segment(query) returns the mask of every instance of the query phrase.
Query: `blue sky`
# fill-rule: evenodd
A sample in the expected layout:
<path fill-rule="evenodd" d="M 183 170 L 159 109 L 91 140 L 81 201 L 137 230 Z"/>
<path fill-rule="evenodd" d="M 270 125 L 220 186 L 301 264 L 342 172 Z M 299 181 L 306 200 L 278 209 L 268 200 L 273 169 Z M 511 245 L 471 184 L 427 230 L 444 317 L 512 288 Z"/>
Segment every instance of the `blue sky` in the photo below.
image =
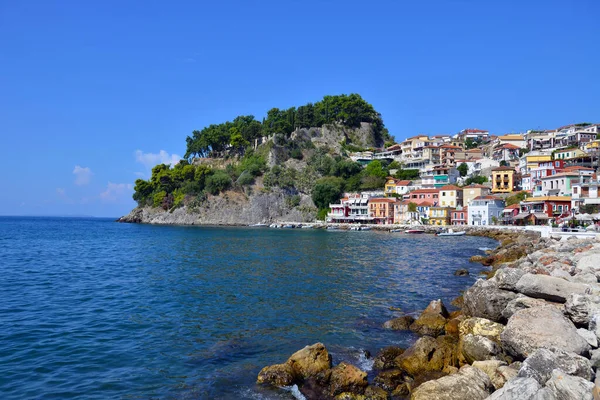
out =
<path fill-rule="evenodd" d="M 600 3 L 596 0 L 562 1 L 326 1 L 101 1 L 0 1 L 0 142 L 8 172 L 3 175 L 0 196 L 0 215 L 81 214 L 118 217 L 134 207 L 131 186 L 139 176 L 148 177 L 151 166 L 185 153 L 185 138 L 192 130 L 250 113 L 261 119 L 270 107 L 284 108 L 316 101 L 326 94 L 359 93 L 381 113 L 389 130 L 398 140 L 419 133 L 454 133 L 466 127 L 485 128 L 496 134 L 559 126 L 582 121 L 600 122 L 600 51 L 600 36 L 594 16 L 600 15 Z"/>

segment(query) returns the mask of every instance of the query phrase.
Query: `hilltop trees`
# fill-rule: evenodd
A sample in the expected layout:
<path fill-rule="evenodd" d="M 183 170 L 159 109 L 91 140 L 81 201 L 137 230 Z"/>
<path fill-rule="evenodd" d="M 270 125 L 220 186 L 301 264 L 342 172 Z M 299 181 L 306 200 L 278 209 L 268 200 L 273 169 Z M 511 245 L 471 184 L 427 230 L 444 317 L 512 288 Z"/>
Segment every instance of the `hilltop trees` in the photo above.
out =
<path fill-rule="evenodd" d="M 390 138 L 379 113 L 357 93 L 348 95 L 326 96 L 319 102 L 306 104 L 297 108 L 293 107 L 283 110 L 276 108 L 270 109 L 262 122 L 257 121 L 252 115 L 236 117 L 233 121 L 208 126 L 201 130 L 194 130 L 191 135 L 186 138 L 186 149 L 185 158 L 196 157 L 221 156 L 225 150 L 231 149 L 236 153 L 243 154 L 244 149 L 255 139 L 264 136 L 268 136 L 278 133 L 289 135 L 297 128 L 321 127 L 326 124 L 337 123 L 347 127 L 356 128 L 363 122 L 372 123 L 376 140 L 381 141 Z"/>

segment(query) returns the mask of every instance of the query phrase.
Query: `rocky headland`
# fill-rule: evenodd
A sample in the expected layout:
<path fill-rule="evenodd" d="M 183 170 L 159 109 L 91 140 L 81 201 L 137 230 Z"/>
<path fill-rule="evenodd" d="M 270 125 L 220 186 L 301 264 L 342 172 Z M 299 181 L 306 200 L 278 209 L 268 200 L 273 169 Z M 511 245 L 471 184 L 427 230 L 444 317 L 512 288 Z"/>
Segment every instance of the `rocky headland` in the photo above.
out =
<path fill-rule="evenodd" d="M 375 378 L 368 379 L 367 372 L 347 363 L 334 364 L 324 345 L 319 343 L 301 349 L 283 363 L 265 367 L 259 373 L 257 383 L 265 385 L 284 386 L 297 385 L 307 399 L 410 399 L 416 400 L 473 399 L 517 399 L 521 400 L 596 399 L 600 394 L 600 379 L 595 376 L 600 363 L 600 283 L 600 241 L 596 239 L 558 238 L 540 238 L 538 233 L 480 229 L 471 233 L 499 239 L 500 246 L 486 255 L 472 257 L 472 261 L 482 262 L 487 279 L 480 279 L 453 302 L 460 310 L 449 313 L 440 300 L 433 300 L 417 319 L 404 315 L 385 323 L 387 329 L 412 330 L 421 336 L 410 348 L 385 347 L 374 358 Z"/>

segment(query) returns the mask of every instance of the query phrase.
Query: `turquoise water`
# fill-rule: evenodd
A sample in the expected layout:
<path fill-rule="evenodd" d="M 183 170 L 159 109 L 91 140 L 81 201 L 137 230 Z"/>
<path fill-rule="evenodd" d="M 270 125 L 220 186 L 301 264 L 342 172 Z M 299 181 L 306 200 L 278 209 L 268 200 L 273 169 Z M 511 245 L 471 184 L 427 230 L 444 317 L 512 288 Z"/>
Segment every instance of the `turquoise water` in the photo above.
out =
<path fill-rule="evenodd" d="M 389 309 L 394 306 L 413 314 L 424 308 L 432 298 L 441 298 L 447 303 L 474 281 L 481 266 L 467 261 L 483 247 L 495 247 L 496 241 L 478 237 L 439 238 L 434 236 L 376 232 L 349 232 L 252 228 L 218 228 L 178 227 L 120 224 L 104 219 L 0 217 L 0 399 L 41 398 L 127 399 L 170 398 L 196 399 L 293 398 L 288 391 L 257 387 L 254 383 L 259 370 L 265 365 L 283 362 L 292 352 L 321 340 L 333 354 L 334 362 L 349 361 L 369 370 L 370 362 L 361 354 L 365 349 L 373 353 L 387 345 L 409 346 L 416 338 L 412 333 L 382 330 L 381 323 L 400 314 Z M 453 277 L 456 268 L 469 268 L 471 277 Z"/>

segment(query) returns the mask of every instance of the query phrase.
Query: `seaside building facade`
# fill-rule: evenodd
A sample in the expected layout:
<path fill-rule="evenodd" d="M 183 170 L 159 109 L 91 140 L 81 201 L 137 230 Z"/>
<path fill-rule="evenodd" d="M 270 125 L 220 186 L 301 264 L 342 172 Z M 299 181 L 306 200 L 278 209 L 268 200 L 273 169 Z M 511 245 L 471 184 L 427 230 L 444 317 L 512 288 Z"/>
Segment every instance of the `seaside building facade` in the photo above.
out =
<path fill-rule="evenodd" d="M 505 204 L 504 200 L 491 196 L 480 196 L 475 198 L 470 202 L 468 210 L 468 225 L 478 226 L 487 225 L 491 225 L 501 220 Z"/>

